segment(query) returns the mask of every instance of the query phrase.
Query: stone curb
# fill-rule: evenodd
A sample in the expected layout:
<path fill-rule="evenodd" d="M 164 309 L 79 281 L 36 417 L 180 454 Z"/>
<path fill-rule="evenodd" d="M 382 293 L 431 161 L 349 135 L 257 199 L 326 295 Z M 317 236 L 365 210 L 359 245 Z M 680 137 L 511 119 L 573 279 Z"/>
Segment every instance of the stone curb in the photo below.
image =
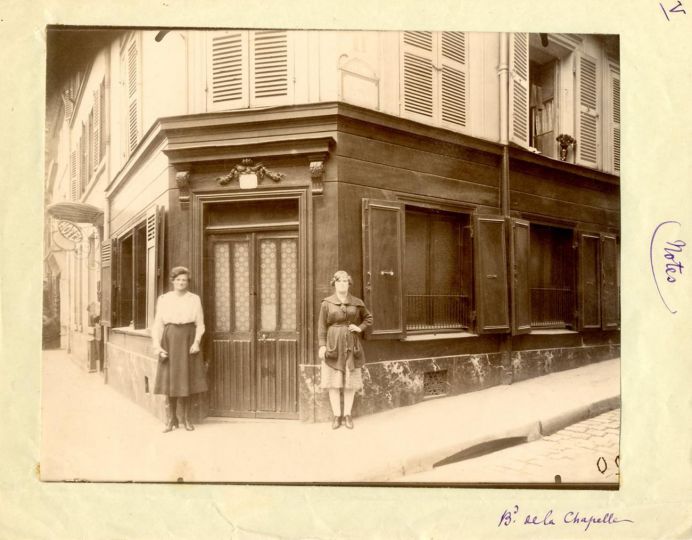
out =
<path fill-rule="evenodd" d="M 620 407 L 620 395 L 602 399 L 588 405 L 581 406 L 554 416 L 530 422 L 519 426 L 481 435 L 472 439 L 460 441 L 460 445 L 448 445 L 443 448 L 425 451 L 418 455 L 401 459 L 397 463 L 391 462 L 378 471 L 373 470 L 363 478 L 362 482 L 371 482 L 376 483 L 393 481 L 405 483 L 405 476 L 432 470 L 433 464 L 449 456 L 472 447 L 495 440 L 513 437 L 526 437 L 528 443 L 534 441 L 558 431 L 575 423 L 591 418 Z"/>

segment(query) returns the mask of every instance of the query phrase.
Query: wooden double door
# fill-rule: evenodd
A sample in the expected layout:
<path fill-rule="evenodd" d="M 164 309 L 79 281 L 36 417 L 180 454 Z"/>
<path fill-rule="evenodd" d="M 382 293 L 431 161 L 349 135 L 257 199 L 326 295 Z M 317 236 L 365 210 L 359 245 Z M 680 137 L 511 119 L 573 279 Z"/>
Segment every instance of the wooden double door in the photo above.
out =
<path fill-rule="evenodd" d="M 286 230 L 237 232 L 207 235 L 205 260 L 207 329 L 208 336 L 206 354 L 210 361 L 210 415 L 225 416 L 271 418 L 298 418 L 298 358 L 300 307 L 298 295 L 299 287 L 299 250 L 297 230 Z"/>

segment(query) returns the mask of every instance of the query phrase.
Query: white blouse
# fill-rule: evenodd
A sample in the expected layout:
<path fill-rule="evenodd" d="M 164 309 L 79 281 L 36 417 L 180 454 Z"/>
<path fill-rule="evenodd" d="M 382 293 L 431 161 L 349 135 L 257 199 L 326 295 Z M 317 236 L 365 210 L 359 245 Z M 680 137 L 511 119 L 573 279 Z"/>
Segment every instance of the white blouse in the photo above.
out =
<path fill-rule="evenodd" d="M 176 291 L 171 291 L 158 297 L 154 322 L 151 332 L 154 350 L 158 353 L 161 349 L 161 340 L 165 325 L 170 323 L 175 324 L 195 323 L 196 327 L 195 340 L 198 344 L 205 331 L 203 313 L 201 301 L 199 296 L 188 291 L 183 295 L 179 295 Z"/>

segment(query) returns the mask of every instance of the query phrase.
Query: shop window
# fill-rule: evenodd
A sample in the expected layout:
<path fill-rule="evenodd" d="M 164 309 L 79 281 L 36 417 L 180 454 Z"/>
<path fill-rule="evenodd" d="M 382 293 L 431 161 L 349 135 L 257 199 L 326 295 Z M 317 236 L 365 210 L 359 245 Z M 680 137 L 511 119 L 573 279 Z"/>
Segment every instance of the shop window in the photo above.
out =
<path fill-rule="evenodd" d="M 404 338 L 419 333 L 437 333 L 466 330 L 482 333 L 509 331 L 509 319 L 506 283 L 506 259 L 504 247 L 505 220 L 496 216 L 476 216 L 420 206 L 409 206 L 399 201 L 363 199 L 363 251 L 364 295 L 375 321 L 371 334 L 373 338 Z"/>
<path fill-rule="evenodd" d="M 575 262 L 572 230 L 532 224 L 530 234 L 530 252 L 529 261 L 531 298 L 530 296 L 531 324 L 532 328 L 564 328 L 573 326 L 574 298 L 574 272 Z"/>
<path fill-rule="evenodd" d="M 512 222 L 511 262 L 513 271 L 512 297 L 513 315 L 513 333 L 518 334 L 540 329 L 560 328 L 595 329 L 615 329 L 619 327 L 618 248 L 616 236 L 603 233 L 576 233 L 570 229 L 532 223 L 514 218 Z"/>
<path fill-rule="evenodd" d="M 291 60 L 291 33 L 283 30 L 259 30 L 253 31 L 242 30 L 236 31 L 211 32 L 208 36 L 207 105 L 209 111 L 290 104 L 292 101 L 293 83 L 293 68 Z"/>
<path fill-rule="evenodd" d="M 401 32 L 400 90 L 401 96 L 401 115 L 414 119 L 458 130 L 463 130 L 468 127 L 468 91 L 469 87 L 468 64 L 468 35 L 463 32 L 409 32 Z"/>
<path fill-rule="evenodd" d="M 468 329 L 471 323 L 471 303 L 469 266 L 462 263 L 470 256 L 470 241 L 467 215 L 414 209 L 406 209 L 405 224 L 405 251 L 404 274 L 406 330 L 439 330 Z"/>
<path fill-rule="evenodd" d="M 163 209 L 154 207 L 148 213 L 147 218 L 125 233 L 102 244 L 101 255 L 101 280 L 102 284 L 101 321 L 105 325 L 138 329 L 147 328 L 153 322 L 156 298 L 164 291 L 163 250 L 164 240 Z"/>

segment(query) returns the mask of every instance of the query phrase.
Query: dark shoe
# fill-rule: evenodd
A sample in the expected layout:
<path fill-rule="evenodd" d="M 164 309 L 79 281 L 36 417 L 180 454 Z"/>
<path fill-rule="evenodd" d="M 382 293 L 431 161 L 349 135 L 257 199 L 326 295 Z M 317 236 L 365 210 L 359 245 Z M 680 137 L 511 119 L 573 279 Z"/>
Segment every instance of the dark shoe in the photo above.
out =
<path fill-rule="evenodd" d="M 344 421 L 346 428 L 351 429 L 354 427 L 351 415 L 347 415 L 345 416 L 344 417 Z"/>
<path fill-rule="evenodd" d="M 341 425 L 341 417 L 335 415 L 333 418 L 332 425 L 332 429 L 336 429 L 340 427 Z"/>
<path fill-rule="evenodd" d="M 171 431 L 177 427 L 177 418 L 175 421 L 174 419 L 169 417 L 168 421 L 167 422 L 163 431 L 163 433 L 166 433 Z"/>
<path fill-rule="evenodd" d="M 174 429 L 179 427 L 179 420 L 177 416 L 175 416 L 172 421 Z"/>

